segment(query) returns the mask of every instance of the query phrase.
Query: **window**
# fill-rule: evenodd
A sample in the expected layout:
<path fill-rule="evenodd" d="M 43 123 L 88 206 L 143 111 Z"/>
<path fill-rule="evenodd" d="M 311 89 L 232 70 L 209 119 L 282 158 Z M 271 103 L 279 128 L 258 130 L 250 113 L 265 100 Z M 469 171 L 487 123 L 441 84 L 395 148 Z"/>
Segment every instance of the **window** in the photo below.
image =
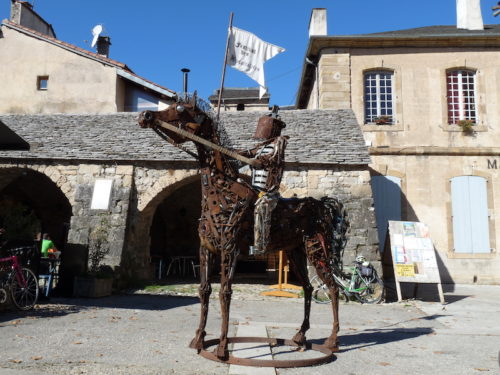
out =
<path fill-rule="evenodd" d="M 364 74 L 364 91 L 365 113 L 365 123 L 374 123 L 378 125 L 390 125 L 394 123 L 393 112 L 394 107 L 393 96 L 393 77 L 394 75 L 392 71 L 369 71 Z"/>
<path fill-rule="evenodd" d="M 159 98 L 143 90 L 134 87 L 130 87 L 126 89 L 125 97 L 124 110 L 126 112 L 138 112 L 146 110 L 150 110 L 157 111 L 159 103 Z"/>
<path fill-rule="evenodd" d="M 245 109 L 245 105 L 242 103 L 238 103 L 236 109 L 238 111 L 244 111 Z"/>
<path fill-rule="evenodd" d="M 48 82 L 49 76 L 38 76 L 37 79 L 37 90 L 48 90 Z"/>
<path fill-rule="evenodd" d="M 447 72 L 447 96 L 448 118 L 448 124 L 456 124 L 462 120 L 470 120 L 474 123 L 476 123 L 476 98 L 475 89 L 476 91 L 475 78 L 476 74 L 474 71 L 466 70 L 452 70 Z"/>
<path fill-rule="evenodd" d="M 454 252 L 474 254 L 491 252 L 490 245 L 488 205 L 487 190 L 487 182 L 485 178 L 477 176 L 459 176 L 451 179 L 452 217 L 453 232 Z"/>

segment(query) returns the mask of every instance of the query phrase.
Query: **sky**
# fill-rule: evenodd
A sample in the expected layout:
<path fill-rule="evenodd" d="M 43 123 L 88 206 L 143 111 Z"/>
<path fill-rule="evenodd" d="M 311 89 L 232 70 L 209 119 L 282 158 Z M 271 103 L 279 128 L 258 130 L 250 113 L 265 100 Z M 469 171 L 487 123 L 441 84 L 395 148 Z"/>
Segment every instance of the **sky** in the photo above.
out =
<path fill-rule="evenodd" d="M 89 50 L 92 37 L 91 30 L 97 24 L 103 24 L 104 34 L 111 37 L 110 57 L 125 64 L 140 76 L 175 91 L 182 91 L 183 81 L 181 68 L 190 68 L 188 92 L 196 91 L 205 100 L 220 86 L 230 12 L 234 12 L 233 25 L 253 33 L 265 41 L 283 47 L 287 51 L 264 63 L 266 82 L 271 96 L 270 105 L 294 105 L 308 41 L 308 28 L 311 10 L 317 8 L 327 8 L 328 35 L 341 35 L 360 34 L 436 25 L 456 25 L 456 0 L 216 0 L 140 0 L 31 0 L 37 13 L 53 26 L 58 39 Z M 243 73 L 228 67 L 225 78 L 225 87 L 257 87 L 256 83 Z M 492 7 L 497 4 L 497 0 L 481 0 L 484 24 L 496 24 L 500 22 L 500 17 L 493 17 Z M 0 0 L 0 19 L 9 18 L 11 0 Z"/>

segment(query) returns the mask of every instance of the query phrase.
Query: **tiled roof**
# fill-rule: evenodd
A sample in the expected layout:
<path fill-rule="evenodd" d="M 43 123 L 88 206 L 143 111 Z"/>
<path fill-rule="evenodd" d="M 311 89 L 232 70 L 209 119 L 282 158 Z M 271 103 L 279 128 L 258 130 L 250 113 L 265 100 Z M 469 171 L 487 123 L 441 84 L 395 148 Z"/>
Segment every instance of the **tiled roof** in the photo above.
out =
<path fill-rule="evenodd" d="M 141 129 L 137 124 L 138 113 L 119 113 L 99 115 L 71 115 L 67 114 L 49 115 L 0 115 L 0 121 L 29 143 L 32 148 L 28 151 L 0 151 L 0 160 L 16 158 L 27 159 L 46 159 L 101 160 L 186 161 L 194 158 L 165 142 L 150 129 Z M 368 164 L 370 159 L 360 128 L 351 110 L 292 110 L 280 112 L 287 125 L 282 134 L 291 136 L 286 154 L 286 161 L 302 163 L 363 165 Z M 221 116 L 235 148 L 242 149 L 251 147 L 255 142 L 251 138 L 261 112 L 222 112 Z"/>
<path fill-rule="evenodd" d="M 500 25 L 484 25 L 484 30 L 474 30 L 460 29 L 453 25 L 438 25 L 434 26 L 431 26 L 407 29 L 375 33 L 350 35 L 351 37 L 395 37 L 399 36 L 404 37 L 425 37 L 440 36 L 444 37 L 449 36 L 500 36 Z"/>
<path fill-rule="evenodd" d="M 106 64 L 121 69 L 143 81 L 158 88 L 175 94 L 175 92 L 169 89 L 136 75 L 126 64 L 120 62 L 109 58 L 97 53 L 92 52 L 68 43 L 62 41 L 36 31 L 27 27 L 20 25 L 9 20 L 4 19 L 1 24 L 22 33 L 65 49 L 80 55 Z"/>

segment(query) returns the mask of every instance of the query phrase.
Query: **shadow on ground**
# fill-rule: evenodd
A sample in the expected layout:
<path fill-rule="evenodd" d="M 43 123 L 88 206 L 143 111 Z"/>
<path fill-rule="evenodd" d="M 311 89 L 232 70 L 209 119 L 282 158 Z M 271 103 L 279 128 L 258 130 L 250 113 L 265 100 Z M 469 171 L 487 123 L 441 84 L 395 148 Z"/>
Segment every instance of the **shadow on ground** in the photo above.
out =
<path fill-rule="evenodd" d="M 415 338 L 420 336 L 432 334 L 435 331 L 431 328 L 425 327 L 423 328 L 406 328 L 384 329 L 370 329 L 346 335 L 340 336 L 340 352 L 346 352 L 366 347 L 386 344 Z M 313 343 L 319 344 L 321 345 L 326 338 L 322 339 L 309 340 Z"/>
<path fill-rule="evenodd" d="M 36 306 L 33 310 L 27 311 L 19 311 L 13 308 L 0 311 L 0 329 L 3 323 L 22 318 L 50 318 L 68 315 L 95 308 L 111 308 L 141 310 L 156 310 L 160 311 L 197 304 L 199 302 L 198 298 L 178 296 L 156 295 L 140 294 L 142 295 L 114 295 L 109 297 L 95 298 L 51 298 Z"/>

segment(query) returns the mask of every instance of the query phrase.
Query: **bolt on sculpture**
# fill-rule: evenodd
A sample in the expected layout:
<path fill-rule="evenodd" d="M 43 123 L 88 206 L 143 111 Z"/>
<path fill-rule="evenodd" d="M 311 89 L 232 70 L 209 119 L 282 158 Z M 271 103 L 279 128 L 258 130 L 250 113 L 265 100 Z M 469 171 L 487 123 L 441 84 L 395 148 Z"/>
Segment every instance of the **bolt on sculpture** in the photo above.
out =
<path fill-rule="evenodd" d="M 242 151 L 231 150 L 222 146 L 227 138 L 222 124 L 204 104 L 194 96 L 179 99 L 163 111 L 143 111 L 138 118 L 141 128 L 151 128 L 164 139 L 188 152 L 199 160 L 202 186 L 201 216 L 198 229 L 200 240 L 200 282 L 199 293 L 201 312 L 199 326 L 189 347 L 202 351 L 206 348 L 205 337 L 212 277 L 211 272 L 216 254 L 221 256 L 220 300 L 222 319 L 221 335 L 214 353 L 219 360 L 231 363 L 228 348 L 228 327 L 233 278 L 238 254 L 247 248 L 252 234 L 254 208 L 261 195 L 255 215 L 260 226 L 258 233 L 257 251 L 265 252 L 282 250 L 286 251 L 292 268 L 304 289 L 304 317 L 301 327 L 291 341 L 299 346 L 306 346 L 306 332 L 309 328 L 312 289 L 307 272 L 307 259 L 316 269 L 318 276 L 328 285 L 331 296 L 334 322 L 331 334 L 323 343 L 328 352 L 337 352 L 339 344 L 337 334 L 339 330 L 338 309 L 338 287 L 333 279 L 331 265 L 338 261 L 346 241 L 348 223 L 343 206 L 337 199 L 326 197 L 321 199 L 305 198 L 277 199 L 275 193 L 279 184 L 284 165 L 284 149 L 288 137 L 279 136 L 284 124 L 279 119 L 276 111 L 265 119 L 261 119 L 257 131 L 263 133 L 266 140 L 253 149 Z M 240 177 L 233 158 L 253 166 L 253 186 Z M 181 144 L 189 140 L 194 140 L 197 154 L 185 149 Z"/>

